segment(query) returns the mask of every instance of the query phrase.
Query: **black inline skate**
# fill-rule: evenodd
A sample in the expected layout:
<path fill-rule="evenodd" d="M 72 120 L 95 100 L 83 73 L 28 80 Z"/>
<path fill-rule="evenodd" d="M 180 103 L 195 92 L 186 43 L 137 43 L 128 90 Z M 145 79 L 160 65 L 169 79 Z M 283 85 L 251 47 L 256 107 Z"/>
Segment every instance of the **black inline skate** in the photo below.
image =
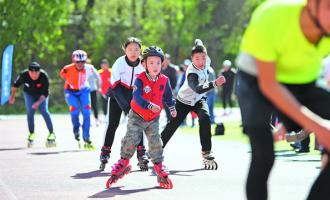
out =
<path fill-rule="evenodd" d="M 146 155 L 146 150 L 144 146 L 137 146 L 137 156 L 138 162 L 137 166 L 139 166 L 142 172 L 143 171 L 147 171 L 148 169 L 148 165 L 149 161 Z"/>
<path fill-rule="evenodd" d="M 74 135 L 75 139 L 78 143 L 78 148 L 81 149 L 80 139 L 80 135 L 79 132 L 75 132 Z"/>
<path fill-rule="evenodd" d="M 108 163 L 109 157 L 110 159 L 111 147 L 107 146 L 103 146 L 101 150 L 100 159 L 101 163 L 99 169 L 102 171 L 104 171 L 105 168 L 107 163 Z"/>
<path fill-rule="evenodd" d="M 202 155 L 203 159 L 204 169 L 211 170 L 216 170 L 218 169 L 218 165 L 216 161 L 214 160 L 215 158 L 211 151 L 202 151 Z"/>

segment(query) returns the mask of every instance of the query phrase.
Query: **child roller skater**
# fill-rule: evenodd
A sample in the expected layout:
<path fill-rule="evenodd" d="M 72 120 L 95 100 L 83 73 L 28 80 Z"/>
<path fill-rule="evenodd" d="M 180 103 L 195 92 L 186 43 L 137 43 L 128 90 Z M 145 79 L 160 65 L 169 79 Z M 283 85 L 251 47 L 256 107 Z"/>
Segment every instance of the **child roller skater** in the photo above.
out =
<path fill-rule="evenodd" d="M 186 117 L 189 112 L 194 111 L 198 115 L 199 123 L 199 130 L 202 149 L 202 154 L 204 166 L 205 169 L 216 170 L 218 166 L 214 159 L 215 159 L 211 151 L 211 124 L 208 106 L 206 100 L 206 92 L 214 88 L 221 86 L 225 81 L 225 77 L 220 76 L 213 81 L 208 82 L 208 70 L 206 66 L 207 52 L 201 40 L 196 39 L 191 53 L 192 63 L 188 67 L 186 73 L 186 79 L 183 85 L 178 92 L 176 104 L 176 109 L 178 113 L 177 117 L 172 119 L 166 126 L 161 135 L 164 147 L 177 129 Z"/>
<path fill-rule="evenodd" d="M 168 78 L 164 75 L 160 74 L 161 68 L 161 64 L 164 58 L 163 50 L 155 46 L 151 46 L 143 51 L 142 56 L 143 64 L 147 71 L 142 73 L 136 78 L 134 85 L 133 98 L 131 102 L 131 109 L 129 112 L 128 119 L 127 132 L 125 136 L 122 140 L 121 153 L 121 159 L 112 168 L 111 175 L 106 184 L 107 189 L 120 178 L 129 173 L 132 167 L 129 164 L 129 160 L 133 155 L 136 147 L 140 141 L 144 130 L 147 137 L 149 146 L 149 154 L 154 165 L 154 169 L 157 175 L 157 180 L 160 186 L 160 187 L 170 189 L 173 187 L 172 183 L 164 169 L 163 163 L 163 152 L 161 140 L 159 133 L 159 117 L 163 106 L 162 104 L 163 100 L 170 109 L 172 117 L 176 117 L 175 103 L 172 97 L 172 92 Z"/>
<path fill-rule="evenodd" d="M 133 86 L 136 76 L 145 71 L 144 67 L 141 64 L 139 56 L 141 51 L 141 42 L 138 38 L 132 37 L 128 37 L 124 44 L 123 48 L 125 55 L 118 58 L 113 65 L 112 70 L 111 81 L 111 85 L 108 92 L 109 97 L 108 100 L 108 110 L 109 108 L 108 117 L 108 122 L 105 135 L 104 144 L 101 150 L 100 159 L 101 163 L 99 169 L 103 171 L 110 157 L 111 149 L 114 139 L 116 131 L 119 125 L 120 119 L 123 111 L 127 115 L 130 109 L 130 103 L 132 99 Z M 138 165 L 142 171 L 148 170 L 148 160 L 145 154 L 145 148 L 143 145 L 143 137 L 138 145 L 137 150 Z"/>

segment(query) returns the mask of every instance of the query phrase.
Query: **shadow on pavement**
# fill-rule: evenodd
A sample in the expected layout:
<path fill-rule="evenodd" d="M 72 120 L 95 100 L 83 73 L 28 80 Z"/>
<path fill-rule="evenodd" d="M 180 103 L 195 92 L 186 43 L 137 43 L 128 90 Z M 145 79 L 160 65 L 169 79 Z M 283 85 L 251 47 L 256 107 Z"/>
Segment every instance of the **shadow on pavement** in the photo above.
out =
<path fill-rule="evenodd" d="M 275 157 L 298 157 L 304 154 L 299 154 L 295 152 L 292 150 L 283 150 L 281 151 L 276 151 L 275 153 Z"/>
<path fill-rule="evenodd" d="M 106 198 L 113 197 L 121 195 L 125 195 L 137 193 L 141 192 L 145 192 L 152 189 L 163 189 L 159 187 L 153 187 L 140 189 L 124 190 L 120 189 L 122 188 L 122 186 L 120 187 L 114 187 L 109 189 L 103 190 L 105 191 L 100 192 L 88 197 L 89 198 Z"/>
<path fill-rule="evenodd" d="M 184 170 L 171 170 L 169 171 L 170 175 L 183 176 L 194 176 L 191 174 L 181 174 L 184 173 L 195 172 L 199 171 L 203 171 L 206 169 L 202 168 L 197 168 L 199 169 Z"/>
<path fill-rule="evenodd" d="M 51 152 L 53 151 L 47 152 L 38 152 L 30 153 L 28 154 L 35 155 L 51 155 L 56 154 L 69 153 L 82 152 L 86 152 L 83 150 L 66 150 L 64 151 L 59 151 Z"/>
<path fill-rule="evenodd" d="M 281 153 L 294 152 L 293 148 L 292 150 L 275 150 L 275 153 Z"/>
<path fill-rule="evenodd" d="M 307 160 L 300 159 L 302 160 L 298 159 L 289 159 L 284 161 L 289 162 L 316 162 L 320 163 L 321 161 L 321 159 L 305 159 Z"/>
<path fill-rule="evenodd" d="M 76 175 L 72 176 L 70 176 L 74 179 L 87 179 L 95 177 L 107 177 L 111 175 L 111 172 L 106 172 L 99 170 L 94 170 L 94 171 L 83 173 L 77 173 Z M 138 170 L 134 170 L 129 173 L 132 173 L 139 172 L 143 173 L 147 173 L 144 171 Z"/>
<path fill-rule="evenodd" d="M 27 149 L 25 148 L 19 147 L 17 148 L 1 148 L 0 151 L 11 151 L 20 150 Z"/>
<path fill-rule="evenodd" d="M 94 171 L 83 173 L 77 173 L 76 175 L 72 176 L 70 176 L 74 179 L 87 179 L 95 177 L 105 177 L 110 176 L 110 173 L 107 173 L 100 170 L 94 170 Z"/>

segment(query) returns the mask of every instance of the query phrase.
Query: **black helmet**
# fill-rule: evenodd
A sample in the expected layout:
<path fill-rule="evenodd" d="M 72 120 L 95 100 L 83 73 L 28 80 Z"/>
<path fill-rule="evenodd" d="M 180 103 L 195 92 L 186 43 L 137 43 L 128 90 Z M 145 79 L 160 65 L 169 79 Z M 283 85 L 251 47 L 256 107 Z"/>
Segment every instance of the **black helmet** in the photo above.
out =
<path fill-rule="evenodd" d="M 147 48 L 142 52 L 142 61 L 146 59 L 147 57 L 152 56 L 156 56 L 160 57 L 162 62 L 164 61 L 164 54 L 161 48 L 160 48 L 156 46 L 151 46 Z"/>
<path fill-rule="evenodd" d="M 36 62 L 32 62 L 31 64 L 30 62 L 28 69 L 29 67 L 29 71 L 40 71 L 41 66 L 40 65 L 40 64 Z"/>

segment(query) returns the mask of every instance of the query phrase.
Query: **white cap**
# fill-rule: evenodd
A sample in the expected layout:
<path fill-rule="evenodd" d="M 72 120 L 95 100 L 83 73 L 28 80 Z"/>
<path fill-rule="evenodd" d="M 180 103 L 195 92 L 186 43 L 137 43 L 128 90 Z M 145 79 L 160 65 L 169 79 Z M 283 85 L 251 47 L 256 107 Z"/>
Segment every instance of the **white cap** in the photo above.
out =
<path fill-rule="evenodd" d="M 232 63 L 230 60 L 225 60 L 224 62 L 223 60 L 223 65 L 226 66 L 227 66 L 231 67 Z"/>
<path fill-rule="evenodd" d="M 187 66 L 191 64 L 191 61 L 189 59 L 185 59 L 183 63 L 183 64 Z"/>

